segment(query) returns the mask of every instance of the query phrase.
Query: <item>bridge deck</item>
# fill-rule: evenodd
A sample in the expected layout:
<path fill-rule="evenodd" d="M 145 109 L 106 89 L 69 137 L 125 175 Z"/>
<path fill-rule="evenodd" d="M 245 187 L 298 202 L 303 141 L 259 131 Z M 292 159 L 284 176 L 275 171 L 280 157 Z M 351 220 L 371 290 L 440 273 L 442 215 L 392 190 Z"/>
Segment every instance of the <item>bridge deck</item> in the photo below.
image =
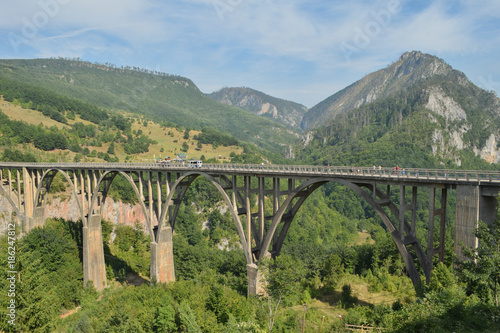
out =
<path fill-rule="evenodd" d="M 437 183 L 448 185 L 458 184 L 477 185 L 489 185 L 500 188 L 500 171 L 470 170 L 429 169 L 413 168 L 400 169 L 397 171 L 392 168 L 357 167 L 339 166 L 286 165 L 225 164 L 205 164 L 201 167 L 193 168 L 187 164 L 175 163 L 168 165 L 163 165 L 159 163 L 34 163 L 0 162 L 0 168 L 7 169 L 16 169 L 22 167 L 37 169 L 58 169 L 99 170 L 156 171 L 163 170 L 173 172 L 178 171 L 184 173 L 189 170 L 211 173 L 242 174 L 261 176 L 304 178 L 333 177 L 349 179 L 370 180 L 377 180 L 384 183 L 393 184 L 406 183 L 404 184 L 418 183 L 422 185 L 426 183 L 435 185 Z"/>

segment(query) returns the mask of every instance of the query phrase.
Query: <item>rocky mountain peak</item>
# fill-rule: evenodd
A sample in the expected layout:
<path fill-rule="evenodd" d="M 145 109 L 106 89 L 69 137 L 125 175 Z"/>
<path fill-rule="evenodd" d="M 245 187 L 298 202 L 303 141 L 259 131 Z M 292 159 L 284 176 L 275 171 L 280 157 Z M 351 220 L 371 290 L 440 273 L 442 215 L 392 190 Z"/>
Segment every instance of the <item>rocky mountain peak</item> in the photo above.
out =
<path fill-rule="evenodd" d="M 411 75 L 415 73 L 416 75 L 411 79 L 424 79 L 436 75 L 445 75 L 453 69 L 441 59 L 434 56 L 417 51 L 405 52 L 393 65 L 389 67 L 396 76 L 399 77 Z"/>
<path fill-rule="evenodd" d="M 380 98 L 387 97 L 407 88 L 421 81 L 429 79 L 437 75 L 447 75 L 454 70 L 441 59 L 437 57 L 417 51 L 411 51 L 401 55 L 399 59 L 385 68 L 369 74 L 356 82 L 326 99 L 310 109 L 303 117 L 302 128 L 308 130 L 329 122 L 338 115 L 347 113 L 351 110 L 372 102 Z M 464 82 L 468 81 L 463 74 L 461 75 L 465 78 L 460 80 Z"/>

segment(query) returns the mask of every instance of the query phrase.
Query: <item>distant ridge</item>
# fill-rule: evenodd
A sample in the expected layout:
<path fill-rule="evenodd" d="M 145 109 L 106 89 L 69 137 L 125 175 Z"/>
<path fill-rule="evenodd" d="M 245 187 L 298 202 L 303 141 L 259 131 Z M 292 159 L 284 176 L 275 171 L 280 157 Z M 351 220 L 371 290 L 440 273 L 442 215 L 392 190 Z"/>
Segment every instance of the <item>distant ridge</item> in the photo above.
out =
<path fill-rule="evenodd" d="M 227 105 L 235 106 L 260 116 L 266 117 L 272 120 L 282 124 L 292 129 L 302 131 L 300 126 L 303 116 L 308 110 L 304 105 L 270 96 L 262 92 L 250 88 L 242 87 L 226 87 L 207 95 L 211 98 Z"/>

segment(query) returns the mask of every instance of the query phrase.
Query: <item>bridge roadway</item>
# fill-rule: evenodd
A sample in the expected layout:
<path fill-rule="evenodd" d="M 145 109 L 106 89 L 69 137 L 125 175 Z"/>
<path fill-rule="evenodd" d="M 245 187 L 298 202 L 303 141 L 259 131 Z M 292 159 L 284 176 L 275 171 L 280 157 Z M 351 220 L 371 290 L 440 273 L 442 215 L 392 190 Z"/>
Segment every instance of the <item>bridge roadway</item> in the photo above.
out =
<path fill-rule="evenodd" d="M 232 164 L 228 163 L 206 164 L 198 168 L 193 168 L 187 164 L 173 163 L 167 166 L 159 163 L 32 163 L 10 162 L 0 162 L 0 169 L 26 167 L 44 169 L 60 169 L 93 170 L 116 170 L 116 169 L 133 171 L 137 170 L 146 171 L 177 171 L 196 170 L 204 172 L 225 172 L 230 173 L 235 172 L 243 174 L 270 176 L 275 175 L 305 178 L 319 176 L 335 176 L 349 179 L 359 177 L 374 179 L 382 179 L 386 181 L 400 181 L 404 182 L 413 181 L 421 183 L 433 183 L 437 181 L 441 183 L 452 184 L 465 184 L 470 185 L 484 183 L 500 186 L 500 171 L 470 170 L 436 169 L 410 168 L 401 168 L 397 171 L 393 168 L 381 167 L 383 168 L 340 166 L 290 165 L 254 164 Z"/>
<path fill-rule="evenodd" d="M 102 209 L 113 180 L 118 175 L 125 177 L 136 195 L 143 211 L 151 240 L 151 278 L 159 282 L 175 281 L 172 235 L 182 199 L 194 180 L 200 176 L 209 180 L 221 194 L 235 222 L 247 262 L 248 294 L 261 293 L 259 263 L 266 257 L 279 255 L 284 239 L 296 213 L 308 196 L 325 183 L 334 182 L 347 186 L 369 203 L 378 214 L 394 241 L 405 263 L 407 271 L 415 286 L 421 282 L 416 264 L 420 266 L 428 283 L 430 278 L 433 262 L 444 258 L 444 241 L 448 192 L 454 190 L 456 194 L 455 235 L 455 253 L 461 257 L 461 242 L 470 248 L 478 245 L 472 232 L 480 220 L 490 223 L 496 218 L 498 190 L 500 186 L 500 172 L 492 171 L 402 168 L 397 171 L 393 168 L 334 166 L 229 164 L 206 164 L 196 169 L 187 164 L 173 163 L 168 166 L 156 163 L 28 163 L 0 162 L 0 194 L 6 197 L 18 217 L 24 232 L 44 224 L 46 196 L 56 174 L 62 174 L 71 189 L 83 223 L 84 252 L 83 250 L 84 284 L 92 280 L 97 289 L 105 288 L 106 282 L 101 227 Z M 417 196 L 429 194 L 429 214 L 426 250 L 416 237 L 417 211 Z M 271 200 L 271 209 L 265 209 L 267 200 Z M 434 239 L 434 233 L 439 234 L 439 239 Z M 249 203 L 255 198 L 256 206 Z"/>

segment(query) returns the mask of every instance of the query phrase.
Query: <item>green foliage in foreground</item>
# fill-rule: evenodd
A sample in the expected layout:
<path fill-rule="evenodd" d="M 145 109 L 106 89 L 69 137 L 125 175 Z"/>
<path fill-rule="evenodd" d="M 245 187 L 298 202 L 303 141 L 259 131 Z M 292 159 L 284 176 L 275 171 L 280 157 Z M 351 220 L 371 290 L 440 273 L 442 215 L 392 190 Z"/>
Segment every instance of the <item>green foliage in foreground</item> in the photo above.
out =
<path fill-rule="evenodd" d="M 210 231 L 202 231 L 200 216 L 193 205 L 183 205 L 177 220 L 174 242 L 174 252 L 177 282 L 164 285 L 147 283 L 149 255 L 149 236 L 142 234 L 139 227 L 116 226 L 114 242 L 109 241 L 113 226 L 103 221 L 103 239 L 107 247 L 106 264 L 111 266 L 108 275 L 109 288 L 99 293 L 82 286 L 81 225 L 63 221 L 48 221 L 45 227 L 35 229 L 16 241 L 16 270 L 20 273 L 16 286 L 16 327 L 11 327 L 6 321 L 0 322 L 0 330 L 8 332 L 225 332 L 281 332 L 300 331 L 305 313 L 305 332 L 345 332 L 344 323 L 382 327 L 387 332 L 496 332 L 500 324 L 500 309 L 478 289 L 474 289 L 475 283 L 457 281 L 450 267 L 440 264 L 435 267 L 430 284 L 415 296 L 411 285 L 389 235 L 366 220 L 356 222 L 372 234 L 376 244 L 346 245 L 350 238 L 333 232 L 322 238 L 303 225 L 314 223 L 302 216 L 290 231 L 300 245 L 287 244 L 280 256 L 262 266 L 268 296 L 262 298 L 246 297 L 246 262 L 241 249 L 221 250 L 216 247 Z M 370 292 L 385 293 L 399 298 L 395 303 L 372 305 L 369 300 L 360 301 L 353 285 L 366 285 Z M 340 219 L 340 225 L 326 228 L 349 228 L 345 221 L 314 199 L 301 208 L 306 212 L 316 208 L 324 210 L 324 214 L 318 216 L 320 227 L 328 220 Z M 8 240 L 5 236 L 0 243 L 0 288 L 8 291 Z M 210 227 L 232 233 L 225 215 L 211 213 Z M 118 262 L 125 263 L 127 273 L 135 275 L 141 274 L 145 283 L 140 286 L 126 286 L 127 277 Z M 200 191 L 200 197 L 210 204 L 213 199 L 210 190 Z M 62 320 L 60 314 L 77 307 L 78 311 Z M 479 260 L 491 258 L 495 252 L 481 252 Z M 2 305 L 10 301 L 4 292 L 0 297 Z M 7 307 L 0 307 L 2 318 L 6 318 Z M 318 306 L 318 299 L 328 300 L 329 304 Z M 323 238 L 334 245 L 322 244 Z M 114 284 L 114 279 L 121 281 L 123 285 Z M 338 313 L 342 313 L 343 321 L 339 320 Z M 325 322 L 320 319 L 326 313 Z"/>
<path fill-rule="evenodd" d="M 85 293 L 82 280 L 82 267 L 80 257 L 81 234 L 74 234 L 77 229 L 73 227 L 74 223 L 60 221 L 56 222 L 49 222 L 45 228 L 36 228 L 15 243 L 15 255 L 16 269 L 7 269 L 7 248 L 12 246 L 6 237 L 2 237 L 0 252 L 0 286 L 1 290 L 8 290 L 6 277 L 13 275 L 6 271 L 16 271 L 15 293 L 16 309 L 15 313 L 16 317 L 15 326 L 9 325 L 5 319 L 0 322 L 0 330 L 8 332 L 26 332 L 30 331 L 47 332 L 54 330 L 61 310 L 74 308 L 80 303 Z M 12 298 L 7 298 L 7 293 L 1 293 L 1 304 L 6 304 Z M 7 307 L 1 306 L 2 319 L 6 318 Z"/>
<path fill-rule="evenodd" d="M 478 249 L 472 249 L 464 248 L 463 253 L 469 260 L 458 263 L 459 267 L 459 276 L 468 286 L 467 290 L 469 294 L 473 293 L 480 297 L 482 301 L 489 304 L 493 304 L 497 307 L 499 306 L 500 288 L 500 216 L 493 224 L 489 226 L 480 221 L 478 227 L 475 231 L 475 235 L 479 241 Z"/>

